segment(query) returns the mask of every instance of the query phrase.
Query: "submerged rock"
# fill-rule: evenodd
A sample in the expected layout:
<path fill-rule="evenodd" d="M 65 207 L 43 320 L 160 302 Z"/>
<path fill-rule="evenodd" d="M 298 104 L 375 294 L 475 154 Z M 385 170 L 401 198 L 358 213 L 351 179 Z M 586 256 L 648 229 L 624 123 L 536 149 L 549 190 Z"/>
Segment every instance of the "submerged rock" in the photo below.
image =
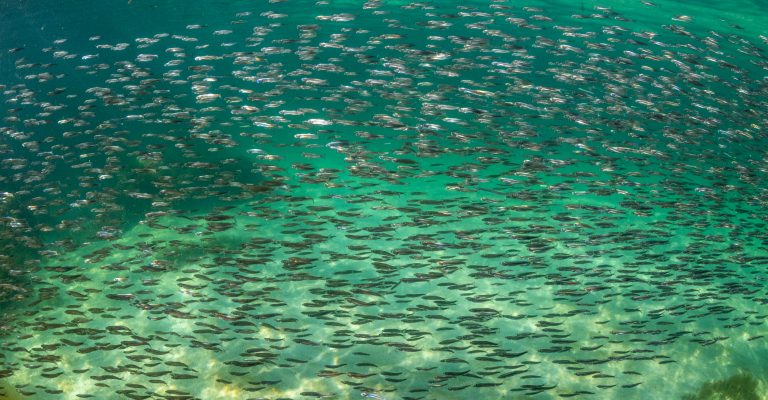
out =
<path fill-rule="evenodd" d="M 740 372 L 728 378 L 720 380 L 705 383 L 696 394 L 687 395 L 682 398 L 685 400 L 760 400 L 762 397 L 758 393 L 758 381 L 751 375 L 744 372 Z"/>

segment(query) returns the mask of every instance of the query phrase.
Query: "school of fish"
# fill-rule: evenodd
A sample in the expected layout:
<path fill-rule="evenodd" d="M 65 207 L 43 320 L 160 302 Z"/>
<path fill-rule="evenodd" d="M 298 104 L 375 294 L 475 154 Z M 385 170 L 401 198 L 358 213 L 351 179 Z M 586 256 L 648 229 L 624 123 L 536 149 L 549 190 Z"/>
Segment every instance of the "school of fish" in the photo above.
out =
<path fill-rule="evenodd" d="M 191 20 L 181 32 L 151 32 L 128 43 L 94 35 L 86 45 L 62 38 L 41 49 L 12 46 L 0 49 L 15 60 L 15 76 L 1 76 L 0 169 L 0 357 L 0 396 L 36 399 L 387 399 L 675 399 L 709 381 L 763 365 L 767 355 L 768 201 L 768 37 L 697 25 L 696 16 L 677 15 L 644 1 L 665 23 L 641 31 L 633 18 L 607 6 L 563 11 L 502 0 L 477 3 L 392 3 L 372 1 L 339 7 L 320 1 L 305 9 L 280 1 L 255 3 L 221 27 Z"/>

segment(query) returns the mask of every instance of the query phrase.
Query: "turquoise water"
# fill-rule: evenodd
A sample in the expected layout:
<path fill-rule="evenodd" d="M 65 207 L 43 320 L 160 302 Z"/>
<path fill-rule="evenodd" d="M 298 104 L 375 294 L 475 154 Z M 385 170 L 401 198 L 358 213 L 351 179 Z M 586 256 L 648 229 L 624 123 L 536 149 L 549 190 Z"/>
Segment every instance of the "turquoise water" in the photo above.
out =
<path fill-rule="evenodd" d="M 584 2 L 239 2 L 132 2 L 13 4 L 0 5 L 0 70 L 4 117 L 0 125 L 0 246 L 0 395 L 16 399 L 293 399 L 316 398 L 442 399 L 493 398 L 759 399 L 766 397 L 766 168 L 766 9 L 758 2 Z"/>

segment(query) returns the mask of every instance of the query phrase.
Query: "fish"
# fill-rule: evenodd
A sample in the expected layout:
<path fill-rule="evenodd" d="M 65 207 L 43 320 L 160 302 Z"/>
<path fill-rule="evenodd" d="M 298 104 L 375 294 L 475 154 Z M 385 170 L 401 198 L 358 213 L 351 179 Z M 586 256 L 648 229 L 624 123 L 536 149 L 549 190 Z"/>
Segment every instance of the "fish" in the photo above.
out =
<path fill-rule="evenodd" d="M 370 392 L 361 392 L 360 395 L 365 398 L 368 398 L 378 400 L 386 400 L 386 398 L 376 393 Z"/>

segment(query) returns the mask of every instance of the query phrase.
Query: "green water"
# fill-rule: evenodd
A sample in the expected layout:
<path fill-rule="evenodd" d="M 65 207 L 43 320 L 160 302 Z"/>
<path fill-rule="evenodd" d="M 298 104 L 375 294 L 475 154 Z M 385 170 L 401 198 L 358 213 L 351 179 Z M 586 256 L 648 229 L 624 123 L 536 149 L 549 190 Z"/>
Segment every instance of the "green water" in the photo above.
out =
<path fill-rule="evenodd" d="M 768 379 L 766 333 L 766 212 L 767 9 L 760 1 L 696 2 L 583 1 L 479 2 L 162 2 L 0 3 L 0 87 L 3 91 L 0 175 L 0 398 L 61 399 L 343 399 L 594 398 L 599 399 L 766 398 Z"/>

